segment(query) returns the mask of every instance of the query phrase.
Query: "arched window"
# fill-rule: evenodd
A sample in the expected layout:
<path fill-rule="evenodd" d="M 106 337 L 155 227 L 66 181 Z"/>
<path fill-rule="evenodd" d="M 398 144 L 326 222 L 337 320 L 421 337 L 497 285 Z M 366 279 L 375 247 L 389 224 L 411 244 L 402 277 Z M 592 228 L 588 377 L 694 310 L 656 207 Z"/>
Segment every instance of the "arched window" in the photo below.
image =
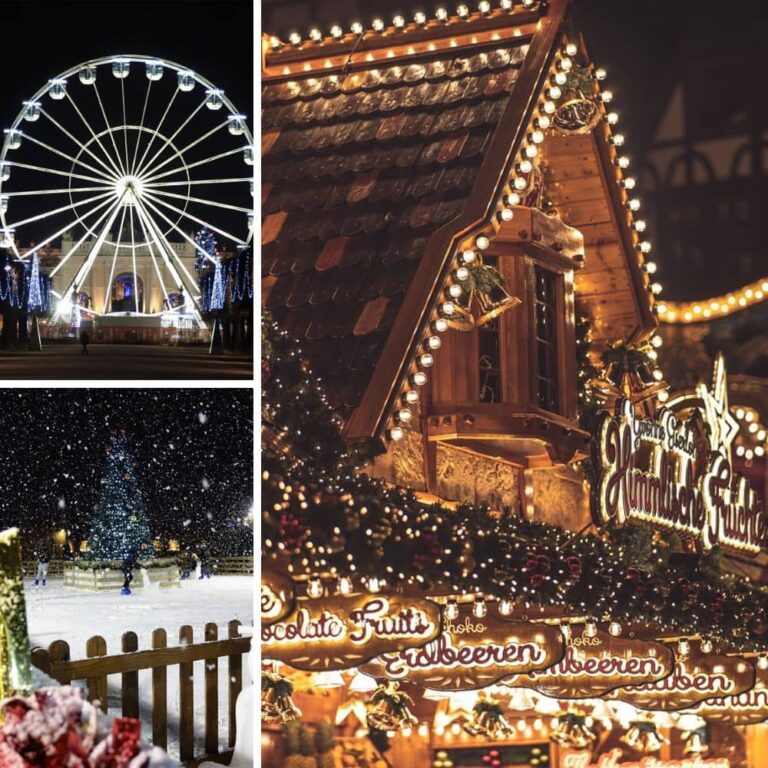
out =
<path fill-rule="evenodd" d="M 138 284 L 134 285 L 134 275 L 130 273 L 121 273 L 115 279 L 112 285 L 112 290 L 111 312 L 143 312 L 143 283 L 140 277 L 135 278 Z"/>

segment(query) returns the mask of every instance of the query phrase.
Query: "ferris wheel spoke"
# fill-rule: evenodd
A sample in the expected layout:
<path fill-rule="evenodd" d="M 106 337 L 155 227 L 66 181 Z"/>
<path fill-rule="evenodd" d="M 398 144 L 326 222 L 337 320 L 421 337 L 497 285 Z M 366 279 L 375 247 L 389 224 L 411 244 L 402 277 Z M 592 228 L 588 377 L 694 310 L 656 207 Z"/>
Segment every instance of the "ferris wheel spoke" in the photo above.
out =
<path fill-rule="evenodd" d="M 86 229 L 86 233 L 79 242 L 77 247 L 84 241 L 90 232 L 90 225 L 86 226 L 83 220 L 109 205 L 110 201 L 108 200 L 93 207 L 88 211 L 69 223 L 58 231 L 19 256 L 20 259 L 24 259 L 29 255 L 38 250 L 66 232 L 79 222 Z M 102 214 L 93 226 L 96 227 L 118 204 L 116 198 L 112 207 Z M 69 255 L 75 251 L 74 247 L 71 252 L 57 265 L 51 273 L 51 277 L 61 268 L 66 261 Z"/>
<path fill-rule="evenodd" d="M 11 223 L 6 225 L 7 228 L 17 228 L 30 223 L 37 221 L 71 210 L 76 210 L 78 206 L 84 205 L 114 194 L 112 191 L 107 191 L 78 202 L 69 204 L 58 208 L 49 210 L 26 219 Z"/>
<path fill-rule="evenodd" d="M 130 166 L 130 174 L 133 175 L 135 170 L 139 147 L 143 133 L 145 117 L 152 85 L 152 80 L 147 79 L 147 86 L 143 108 L 138 131 L 132 160 Z"/>
<path fill-rule="evenodd" d="M 180 90 L 176 89 L 173 94 L 168 104 L 155 129 L 151 133 L 149 142 L 145 148 L 141 158 L 134 169 L 133 174 L 137 175 L 149 151 L 165 120 Z"/>
<path fill-rule="evenodd" d="M 154 206 L 145 196 L 141 199 L 137 200 L 137 204 L 149 222 L 151 222 L 151 228 L 157 230 L 162 236 L 162 232 L 145 206 L 144 203 L 154 210 L 157 215 L 166 222 L 188 242 L 195 248 L 195 253 L 200 247 L 181 229 L 161 211 Z M 196 285 L 196 280 L 189 272 L 181 260 L 179 260 L 179 264 L 182 270 L 190 281 L 192 285 Z M 172 248 L 171 253 L 178 258 Z"/>
<path fill-rule="evenodd" d="M 252 177 L 241 177 L 237 178 L 209 179 L 169 182 L 156 183 L 147 181 L 142 183 L 144 187 L 153 189 L 158 188 L 172 187 L 194 185 L 203 185 L 233 183 L 246 183 L 254 181 Z"/>
<path fill-rule="evenodd" d="M 70 178 L 74 178 L 101 183 L 104 189 L 113 188 L 103 179 L 59 170 L 47 167 L 21 163 L 14 161 L 6 161 L 6 164 L 16 167 L 24 168 L 28 170 L 38 171 L 43 173 L 64 176 Z"/>
<path fill-rule="evenodd" d="M 96 161 L 110 174 L 114 172 L 120 175 L 119 169 L 115 166 L 110 156 L 107 152 L 79 109 L 70 99 L 70 101 L 86 125 L 108 160 L 113 163 L 113 167 L 111 168 L 105 164 L 101 158 L 99 157 L 68 130 L 63 126 L 45 110 L 41 108 L 41 113 L 53 124 L 57 127 L 85 152 L 91 156 Z"/>
<path fill-rule="evenodd" d="M 109 122 L 98 88 L 97 82 L 93 83 L 94 92 L 97 98 L 107 132 L 111 140 L 115 153 L 115 159 L 121 170 L 121 175 L 126 175 L 128 170 L 122 166 L 122 159 L 118 150 L 112 127 Z"/>
<path fill-rule="evenodd" d="M 147 184 L 151 189 L 151 194 L 155 199 L 156 196 L 169 197 L 178 199 L 236 211 L 246 213 L 251 213 L 253 209 L 201 198 L 173 193 L 161 190 L 156 190 Z M 150 194 L 149 190 L 146 194 Z"/>
<path fill-rule="evenodd" d="M 23 137 L 55 154 L 60 156 L 76 164 L 84 167 L 108 181 L 112 180 L 116 181 L 118 177 L 114 173 L 108 174 L 101 170 L 81 160 L 51 146 L 35 138 L 28 134 L 21 132 Z"/>
<path fill-rule="evenodd" d="M 214 225 L 187 212 L 183 209 L 177 207 L 170 203 L 160 199 L 154 195 L 145 191 L 144 196 L 150 199 L 145 202 L 160 214 L 160 211 L 149 201 L 153 201 L 168 208 L 174 212 L 214 231 L 238 245 L 247 245 L 246 241 L 219 228 Z"/>
<path fill-rule="evenodd" d="M 108 306 L 111 296 L 112 286 L 116 264 L 117 255 L 120 247 L 127 206 L 123 206 L 122 214 L 117 238 L 114 249 L 110 272 L 109 279 L 105 287 L 105 295 L 103 309 L 103 313 L 106 314 L 108 310 Z"/>
<path fill-rule="evenodd" d="M 121 89 L 122 106 L 123 122 L 124 145 L 125 153 L 125 163 L 126 173 L 129 173 L 130 166 L 128 144 L 126 109 L 125 92 L 125 79 L 120 79 Z"/>
<path fill-rule="evenodd" d="M 4 196 L 9 197 L 34 196 L 60 194 L 64 194 L 72 192 L 85 192 L 100 191 L 106 188 L 103 186 L 94 186 L 92 187 L 79 187 L 38 190 L 32 190 L 2 193 Z"/>
<path fill-rule="evenodd" d="M 170 300 L 161 271 L 158 265 L 154 254 L 154 250 L 152 240 L 147 230 L 139 210 L 137 208 L 137 218 L 141 227 L 143 235 L 145 239 L 152 263 L 161 286 L 166 301 L 166 305 L 170 310 Z"/>
<path fill-rule="evenodd" d="M 146 168 L 151 167 L 154 162 L 163 152 L 167 147 L 171 146 L 174 138 L 181 132 L 205 105 L 205 100 L 203 100 L 177 129 L 172 135 L 165 140 L 165 144 L 155 153 L 151 159 L 139 167 L 136 175 L 143 175 Z"/>
<path fill-rule="evenodd" d="M 139 297 L 136 260 L 136 243 L 134 227 L 134 221 L 133 206 L 130 206 L 129 216 L 130 224 L 131 248 L 132 269 L 133 277 L 134 309 L 136 313 L 139 314 L 139 308 L 138 301 Z"/>
<path fill-rule="evenodd" d="M 208 164 L 229 156 L 243 152 L 243 148 L 240 147 L 191 163 L 183 165 L 183 168 L 169 171 L 165 171 L 162 173 L 147 177 L 145 181 L 151 181 L 177 173 L 181 170 L 186 170 Z"/>
<path fill-rule="evenodd" d="M 178 155 L 174 154 L 160 163 L 154 166 L 147 166 L 143 173 L 150 175 L 174 160 L 179 155 L 183 155 L 188 150 L 197 145 L 228 125 L 229 121 L 227 119 L 197 139 L 191 142 L 184 147 L 178 150 Z"/>

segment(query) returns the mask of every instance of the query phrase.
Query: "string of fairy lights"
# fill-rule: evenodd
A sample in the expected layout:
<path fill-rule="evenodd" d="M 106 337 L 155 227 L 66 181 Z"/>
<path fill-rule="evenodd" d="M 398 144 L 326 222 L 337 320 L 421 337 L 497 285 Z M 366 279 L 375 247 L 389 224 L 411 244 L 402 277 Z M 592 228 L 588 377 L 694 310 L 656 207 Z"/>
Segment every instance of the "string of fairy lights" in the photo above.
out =
<path fill-rule="evenodd" d="M 686 324 L 703 322 L 720 317 L 724 317 L 749 308 L 764 301 L 768 298 L 768 279 L 762 278 L 751 283 L 736 291 L 705 300 L 685 302 L 666 302 L 658 306 L 660 320 L 669 324 Z"/>

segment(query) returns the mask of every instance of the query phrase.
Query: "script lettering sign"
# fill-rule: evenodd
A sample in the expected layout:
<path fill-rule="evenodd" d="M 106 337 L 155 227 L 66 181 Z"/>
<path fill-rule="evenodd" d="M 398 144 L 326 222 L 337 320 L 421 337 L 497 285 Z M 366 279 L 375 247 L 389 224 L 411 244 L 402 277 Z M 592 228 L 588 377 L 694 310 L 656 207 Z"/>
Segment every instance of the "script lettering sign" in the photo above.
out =
<path fill-rule="evenodd" d="M 456 691 L 477 689 L 490 685 L 511 674 L 519 674 L 545 668 L 559 661 L 564 654 L 564 638 L 559 628 L 541 624 L 509 621 L 490 615 L 480 618 L 473 617 L 470 607 L 460 606 L 459 616 L 454 620 L 444 618 L 443 631 L 439 637 L 421 648 L 383 654 L 364 666 L 363 670 L 372 675 L 398 681 L 407 680 L 431 689 Z"/>
<path fill-rule="evenodd" d="M 281 620 L 287 616 L 295 609 L 295 591 L 292 579 L 287 575 L 273 569 L 262 567 L 261 580 L 260 613 L 261 621 L 264 626 Z"/>
<path fill-rule="evenodd" d="M 599 525 L 637 520 L 696 539 L 703 550 L 708 551 L 717 545 L 744 555 L 756 555 L 766 546 L 768 527 L 764 506 L 745 478 L 734 473 L 728 458 L 722 452 L 711 452 L 705 433 L 705 424 L 698 412 L 683 422 L 671 410 L 662 408 L 652 420 L 638 417 L 631 402 L 621 399 L 614 414 L 602 414 L 593 452 L 598 475 L 593 485 L 592 510 L 594 520 Z"/>
<path fill-rule="evenodd" d="M 441 623 L 441 609 L 435 602 L 416 597 L 373 595 L 367 593 L 313 600 L 300 599 L 294 612 L 281 621 L 261 628 L 262 654 L 264 658 L 282 661 L 295 668 L 310 671 L 346 669 L 360 664 L 384 652 L 393 652 L 422 645 L 439 636 Z"/>
<path fill-rule="evenodd" d="M 725 697 L 707 699 L 691 711 L 709 721 L 739 726 L 757 724 L 768 720 L 768 670 L 758 670 L 755 687 L 745 692 Z"/>
<path fill-rule="evenodd" d="M 674 668 L 674 655 L 671 649 L 662 643 L 614 637 L 605 632 L 599 631 L 592 637 L 585 635 L 583 625 L 572 625 L 570 638 L 566 640 L 565 654 L 559 662 L 545 669 L 507 678 L 503 681 L 508 686 L 530 688 L 552 698 L 568 699 L 594 698 L 619 687 L 659 681 L 671 674 Z"/>
<path fill-rule="evenodd" d="M 677 658 L 674 670 L 671 675 L 657 682 L 619 688 L 607 694 L 607 698 L 615 698 L 645 710 L 675 711 L 690 708 L 708 699 L 739 695 L 753 688 L 756 680 L 756 670 L 752 663 L 744 659 L 711 654 L 704 654 L 692 651 L 686 659 Z"/>
<path fill-rule="evenodd" d="M 663 759 L 648 755 L 637 760 L 625 761 L 621 760 L 623 753 L 622 749 L 616 748 L 599 757 L 596 763 L 591 762 L 591 755 L 590 751 L 570 752 L 562 756 L 561 760 L 562 768 L 730 768 L 730 761 L 726 758 L 719 757 L 703 758 L 697 755 L 678 759 Z"/>

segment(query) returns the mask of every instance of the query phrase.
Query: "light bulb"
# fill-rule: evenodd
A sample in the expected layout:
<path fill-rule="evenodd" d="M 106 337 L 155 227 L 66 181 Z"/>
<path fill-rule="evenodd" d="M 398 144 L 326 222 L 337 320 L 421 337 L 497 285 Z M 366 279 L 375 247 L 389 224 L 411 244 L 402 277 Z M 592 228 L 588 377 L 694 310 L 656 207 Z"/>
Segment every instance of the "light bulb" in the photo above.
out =
<path fill-rule="evenodd" d="M 569 640 L 572 636 L 572 632 L 571 627 L 568 623 L 560 625 L 561 632 L 565 640 Z"/>
<path fill-rule="evenodd" d="M 542 108 L 545 114 L 549 115 L 553 114 L 556 110 L 556 106 L 554 102 L 550 100 L 547 100 L 543 103 Z"/>
<path fill-rule="evenodd" d="M 652 346 L 656 348 L 660 348 L 663 344 L 663 340 L 661 336 L 655 335 L 651 337 L 651 342 Z"/>
<path fill-rule="evenodd" d="M 531 135 L 531 139 L 534 143 L 538 144 L 544 141 L 545 136 L 542 130 L 534 130 Z"/>
<path fill-rule="evenodd" d="M 467 267 L 463 266 L 457 268 L 455 272 L 455 276 L 458 281 L 466 281 L 469 277 L 470 273 Z"/>
<path fill-rule="evenodd" d="M 451 317 L 455 312 L 455 306 L 452 302 L 446 301 L 441 304 L 440 311 L 447 317 Z"/>
<path fill-rule="evenodd" d="M 320 29 L 315 27 L 309 31 L 309 36 L 312 41 L 316 42 L 320 42 L 323 37 L 322 33 Z"/>
<path fill-rule="evenodd" d="M 434 362 L 433 356 L 429 353 L 424 353 L 419 356 L 419 365 L 424 368 L 428 368 L 432 366 Z"/>
<path fill-rule="evenodd" d="M 442 7 L 438 7 L 435 12 L 435 15 L 438 21 L 442 22 L 446 22 L 449 17 L 447 10 Z"/>
<path fill-rule="evenodd" d="M 613 99 L 613 95 L 612 91 L 608 90 L 604 90 L 601 94 L 601 98 L 604 103 L 608 103 L 612 101 Z"/>
<path fill-rule="evenodd" d="M 516 192 L 511 192 L 507 197 L 507 203 L 512 206 L 520 205 L 521 200 L 520 195 Z"/>
<path fill-rule="evenodd" d="M 362 34 L 364 29 L 362 23 L 358 21 L 354 21 L 351 25 L 350 28 L 353 34 L 358 35 Z"/>
<path fill-rule="evenodd" d="M 628 201 L 628 206 L 631 211 L 635 212 L 639 210 L 641 206 L 641 202 L 638 198 L 633 198 Z"/>
<path fill-rule="evenodd" d="M 468 17 L 469 13 L 469 9 L 466 5 L 462 3 L 457 8 L 457 15 L 463 19 Z"/>
<path fill-rule="evenodd" d="M 527 159 L 523 159 L 518 165 L 518 171 L 524 174 L 528 174 L 532 171 L 533 167 L 531 161 Z"/>
<path fill-rule="evenodd" d="M 527 186 L 527 181 L 524 177 L 516 177 L 513 184 L 514 188 L 520 191 L 524 190 Z"/>
<path fill-rule="evenodd" d="M 509 208 L 504 207 L 499 212 L 499 217 L 501 221 L 507 222 L 512 220 L 514 216 L 514 212 Z"/>
<path fill-rule="evenodd" d="M 622 633 L 622 627 L 620 623 L 616 621 L 612 621 L 609 625 L 609 629 L 608 630 L 610 635 L 617 637 Z"/>
<path fill-rule="evenodd" d="M 458 283 L 454 283 L 449 286 L 448 291 L 449 295 L 453 298 L 458 298 L 462 295 L 463 291 L 462 287 Z"/>
<path fill-rule="evenodd" d="M 566 55 L 572 57 L 576 55 L 577 51 L 577 46 L 573 43 L 568 43 L 565 47 L 565 51 Z"/>
<path fill-rule="evenodd" d="M 605 69 L 601 67 L 602 68 L 597 68 L 595 71 L 595 78 L 600 81 L 604 80 L 606 78 L 607 74 L 606 70 Z"/>
<path fill-rule="evenodd" d="M 336 24 L 330 28 L 330 33 L 334 38 L 338 39 L 343 36 L 343 30 L 340 25 Z"/>
<path fill-rule="evenodd" d="M 584 632 L 586 636 L 591 638 L 596 636 L 597 632 L 597 626 L 595 622 L 590 620 L 586 622 Z"/>
<path fill-rule="evenodd" d="M 402 15 L 398 14 L 393 17 L 393 24 L 395 28 L 399 29 L 403 28 L 405 24 L 405 20 Z"/>
<path fill-rule="evenodd" d="M 639 244 L 639 248 L 642 253 L 645 254 L 649 253 L 652 249 L 651 243 L 648 241 L 641 241 Z M 648 262 L 648 264 L 652 264 L 654 262 Z M 653 268 L 655 272 L 655 262 Z"/>
<path fill-rule="evenodd" d="M 426 14 L 422 11 L 417 11 L 414 15 L 414 20 L 418 25 L 422 25 L 426 24 L 427 19 Z"/>
<path fill-rule="evenodd" d="M 545 115 L 540 115 L 535 121 L 536 126 L 541 129 L 545 130 L 550 127 L 551 121 L 549 117 Z"/>
<path fill-rule="evenodd" d="M 478 235 L 475 242 L 477 249 L 484 250 L 488 248 L 490 244 L 490 240 L 487 235 Z"/>
<path fill-rule="evenodd" d="M 477 259 L 477 255 L 475 251 L 471 250 L 464 250 L 461 255 L 461 257 L 465 264 L 469 264 L 473 262 Z"/>
<path fill-rule="evenodd" d="M 625 143 L 625 138 L 623 134 L 617 133 L 612 136 L 612 143 L 616 146 L 621 146 Z"/>
<path fill-rule="evenodd" d="M 372 28 L 377 32 L 381 32 L 385 29 L 385 25 L 382 19 L 377 17 L 373 19 L 372 24 Z"/>
<path fill-rule="evenodd" d="M 686 658 L 690 652 L 690 644 L 687 640 L 683 639 L 678 642 L 678 653 L 682 658 Z"/>
<path fill-rule="evenodd" d="M 369 577 L 367 581 L 367 586 L 368 590 L 372 593 L 376 593 L 380 592 L 384 582 L 376 577 Z"/>
<path fill-rule="evenodd" d="M 400 441 L 404 436 L 404 431 L 401 427 L 397 426 L 393 426 L 389 431 L 389 436 L 392 441 Z"/>
<path fill-rule="evenodd" d="M 505 599 L 500 601 L 498 606 L 499 614 L 503 616 L 509 616 L 512 612 L 512 605 L 511 601 Z"/>
<path fill-rule="evenodd" d="M 760 670 L 764 670 L 768 669 L 768 655 L 764 654 L 760 654 L 757 659 L 757 666 Z"/>
<path fill-rule="evenodd" d="M 701 642 L 700 648 L 702 652 L 706 654 L 711 653 L 713 649 L 713 644 L 711 640 L 706 639 Z"/>
<path fill-rule="evenodd" d="M 289 41 L 292 45 L 296 46 L 300 46 L 302 41 L 301 35 L 298 32 L 294 31 L 289 34 Z"/>
<path fill-rule="evenodd" d="M 441 333 L 445 332 L 448 328 L 448 324 L 446 320 L 442 317 L 438 317 L 433 321 L 432 326 L 433 330 L 437 333 Z"/>
<path fill-rule="evenodd" d="M 617 161 L 618 166 L 623 169 L 626 169 L 630 164 L 630 159 L 626 156 L 620 156 Z"/>
<path fill-rule="evenodd" d="M 407 390 L 404 395 L 405 401 L 410 404 L 416 404 L 419 400 L 419 394 L 417 390 Z"/>
<path fill-rule="evenodd" d="M 634 189 L 636 185 L 636 181 L 634 177 L 628 176 L 623 179 L 623 186 L 627 189 Z"/>
<path fill-rule="evenodd" d="M 426 342 L 427 346 L 430 350 L 435 350 L 440 348 L 442 341 L 439 336 L 434 335 L 429 337 Z"/>
<path fill-rule="evenodd" d="M 312 577 L 308 580 L 307 587 L 307 593 L 309 597 L 314 599 L 318 598 L 322 596 L 324 591 L 323 585 L 321 581 L 318 577 Z"/>
<path fill-rule="evenodd" d="M 413 374 L 411 378 L 414 385 L 419 387 L 424 386 L 427 382 L 427 376 L 425 372 L 419 371 Z"/>
<path fill-rule="evenodd" d="M 353 584 L 352 580 L 348 577 L 340 577 L 338 583 L 338 587 L 339 593 L 343 595 L 347 595 L 351 593 L 353 589 Z"/>
<path fill-rule="evenodd" d="M 413 416 L 412 411 L 408 408 L 403 408 L 398 411 L 397 416 L 398 420 L 403 423 L 408 423 L 412 420 Z"/>
<path fill-rule="evenodd" d="M 475 597 L 472 610 L 473 615 L 477 618 L 484 618 L 487 614 L 487 606 L 483 596 Z"/>
<path fill-rule="evenodd" d="M 487 0 L 481 0 L 478 4 L 478 10 L 484 15 L 490 14 L 491 9 L 491 3 Z"/>
<path fill-rule="evenodd" d="M 445 611 L 445 615 L 447 619 L 453 620 L 457 619 L 459 614 L 459 610 L 458 603 L 454 600 L 448 600 L 446 604 Z"/>

